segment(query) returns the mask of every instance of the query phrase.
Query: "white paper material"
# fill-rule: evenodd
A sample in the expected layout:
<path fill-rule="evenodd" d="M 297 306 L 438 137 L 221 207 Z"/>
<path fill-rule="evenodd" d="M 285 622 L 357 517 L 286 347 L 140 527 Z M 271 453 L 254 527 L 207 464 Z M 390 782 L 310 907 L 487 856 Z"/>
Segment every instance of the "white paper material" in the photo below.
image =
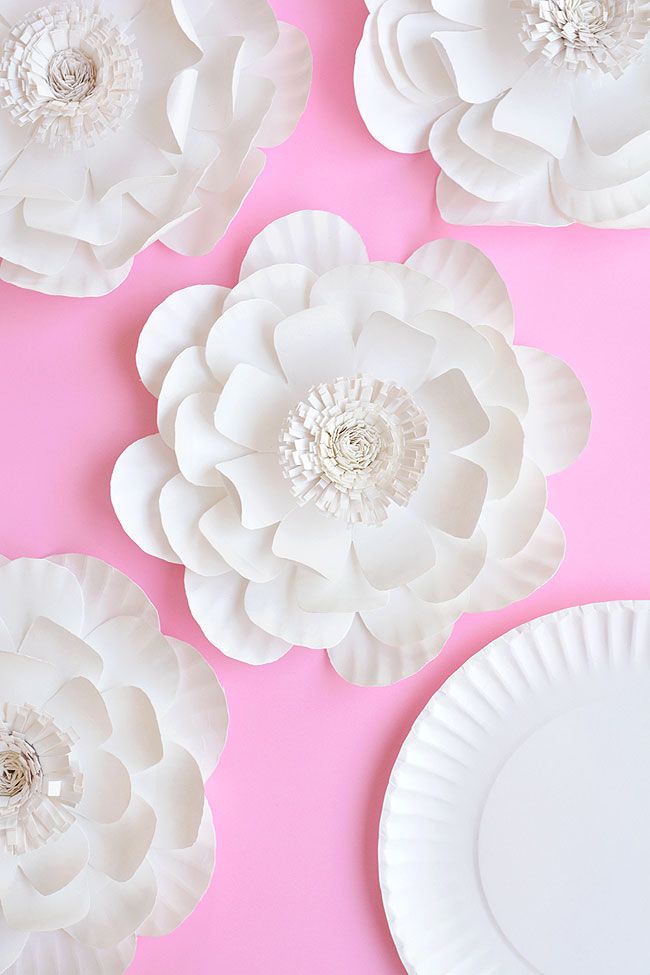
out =
<path fill-rule="evenodd" d="M 211 0 L 203 5 L 176 0 L 71 5 L 54 0 L 36 11 L 15 3 L 0 23 L 0 241 L 0 279 L 47 293 L 86 296 L 103 294 L 118 286 L 128 274 L 134 255 L 158 238 L 180 253 L 197 255 L 209 251 L 227 228 L 265 164 L 261 147 L 276 146 L 290 136 L 305 106 L 311 82 L 311 53 L 305 36 L 295 28 L 278 22 L 265 0 Z"/>
<path fill-rule="evenodd" d="M 385 146 L 402 153 L 429 150 L 442 171 L 437 185 L 438 206 L 446 221 L 471 225 L 521 223 L 559 226 L 577 222 L 602 227 L 632 228 L 650 226 L 650 125 L 644 108 L 650 77 L 650 9 L 646 0 L 592 2 L 588 0 L 425 0 L 373 0 L 356 58 L 355 88 L 359 109 L 372 135 Z"/>
<path fill-rule="evenodd" d="M 194 287 L 169 298 L 153 314 L 142 333 L 136 361 L 144 382 L 159 399 L 159 433 L 132 444 L 117 462 L 112 479 L 112 502 L 124 529 L 147 552 L 184 564 L 189 607 L 209 639 L 228 655 L 254 664 L 274 661 L 293 644 L 329 649 L 333 665 L 346 679 L 363 684 L 388 683 L 408 676 L 439 652 L 459 615 L 466 610 L 496 608 L 530 593 L 554 574 L 563 556 L 564 538 L 546 506 L 546 476 L 575 460 L 587 441 L 591 415 L 583 389 L 567 365 L 543 352 L 513 346 L 513 311 L 503 282 L 486 256 L 466 243 L 436 240 L 419 249 L 405 264 L 370 263 L 357 232 L 335 215 L 305 210 L 275 221 L 254 240 L 244 260 L 240 282 L 229 292 Z"/>
<path fill-rule="evenodd" d="M 647 828 L 650 806 L 648 704 L 650 697 L 650 602 L 632 601 L 577 607 L 536 620 L 502 636 L 463 665 L 432 698 L 409 732 L 388 783 L 379 832 L 380 883 L 388 922 L 405 969 L 413 975 L 459 971 L 472 975 L 500 972 L 509 975 L 610 975 L 614 972 L 644 975 L 650 964 L 650 933 L 644 921 L 650 890 L 650 838 Z"/>
<path fill-rule="evenodd" d="M 0 560 L 0 971 L 6 975 L 40 975 L 44 970 L 67 975 L 73 970 L 122 975 L 132 958 L 137 933 L 162 934 L 179 924 L 191 912 L 208 886 L 214 861 L 214 833 L 204 783 L 215 767 L 226 738 L 227 710 L 223 691 L 210 667 L 190 645 L 162 636 L 156 611 L 142 591 L 125 576 L 103 562 L 78 554 L 44 559 Z"/>

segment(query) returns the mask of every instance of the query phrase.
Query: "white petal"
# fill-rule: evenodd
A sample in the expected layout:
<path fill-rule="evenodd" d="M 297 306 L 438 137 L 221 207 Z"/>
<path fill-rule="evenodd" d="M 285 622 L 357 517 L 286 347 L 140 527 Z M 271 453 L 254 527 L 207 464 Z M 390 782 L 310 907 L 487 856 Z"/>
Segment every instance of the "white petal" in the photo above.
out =
<path fill-rule="evenodd" d="M 36 891 L 44 896 L 48 896 L 60 890 L 73 881 L 87 864 L 89 857 L 89 845 L 83 830 L 77 823 L 73 823 L 64 833 L 54 837 L 45 845 L 31 852 L 22 855 L 19 859 L 20 868 Z"/>
<path fill-rule="evenodd" d="M 91 646 L 101 655 L 104 662 L 104 669 L 100 685 L 102 690 L 128 683 L 142 688 L 157 709 L 165 709 L 173 701 L 179 682 L 179 669 L 174 652 L 159 629 L 136 617 L 115 617 L 94 630 L 87 638 Z"/>
<path fill-rule="evenodd" d="M 281 427 L 289 412 L 295 404 L 295 399 L 288 387 L 283 381 L 251 365 L 241 363 L 234 368 L 219 397 L 213 421 L 221 433 L 236 443 L 256 451 L 272 451 L 277 448 Z"/>
<path fill-rule="evenodd" d="M 239 495 L 242 511 L 241 521 L 244 527 L 254 530 L 278 523 L 296 505 L 287 482 L 281 471 L 277 454 L 262 454 L 254 453 L 219 464 L 218 469 L 233 485 Z"/>
<path fill-rule="evenodd" d="M 273 334 L 276 326 L 284 316 L 281 310 L 270 301 L 259 298 L 251 298 L 239 302 L 226 309 L 209 335 L 206 346 L 206 357 L 208 365 L 219 383 L 225 384 L 235 367 L 241 363 L 246 363 L 278 377 L 282 375 L 273 344 Z"/>
<path fill-rule="evenodd" d="M 245 578 L 261 582 L 268 581 L 280 572 L 283 564 L 272 552 L 274 528 L 270 527 L 253 530 L 243 527 L 237 507 L 231 498 L 227 497 L 206 511 L 201 520 L 199 526 L 201 534 L 223 559 L 227 569 L 232 568 Z"/>
<path fill-rule="evenodd" d="M 455 599 L 463 593 L 475 579 L 485 563 L 487 548 L 486 536 L 479 528 L 469 539 L 458 538 L 439 531 L 431 531 L 436 554 L 436 563 L 433 568 L 409 584 L 409 588 L 423 600 L 434 603 L 440 603 Z"/>
<path fill-rule="evenodd" d="M 11 971 L 11 967 L 21 955 L 28 939 L 30 936 L 28 932 L 17 931 L 9 926 L 6 922 L 0 909 L 0 972 L 4 973 Z M 33 972 L 38 971 L 34 967 Z"/>
<path fill-rule="evenodd" d="M 159 622 L 157 611 L 141 588 L 124 574 L 101 560 L 83 555 L 67 554 L 50 557 L 50 561 L 62 565 L 73 573 L 81 588 L 84 599 L 84 617 L 81 635 L 84 636 L 108 619 L 118 615 L 127 615 L 138 616 L 150 624 L 157 627 Z M 92 677 L 88 672 L 85 676 Z"/>
<path fill-rule="evenodd" d="M 204 796 L 204 786 L 200 770 L 195 760 L 185 748 L 173 742 L 165 741 L 163 759 L 155 766 L 138 775 L 137 782 L 138 793 L 144 798 L 155 812 L 157 821 L 153 842 L 154 847 L 166 849 L 176 849 L 189 847 L 195 842 L 203 810 Z"/>
<path fill-rule="evenodd" d="M 545 477 L 532 461 L 526 458 L 523 463 L 520 476 L 513 490 L 501 499 L 488 502 L 485 507 L 480 526 L 486 534 L 488 541 L 488 551 L 490 558 L 509 558 L 517 554 L 528 542 L 540 521 L 544 512 L 547 498 L 547 486 Z"/>
<path fill-rule="evenodd" d="M 529 141 L 545 149 L 557 158 L 561 158 L 566 150 L 574 117 L 571 89 L 571 79 L 566 77 L 572 72 L 558 71 L 554 66 L 539 61 L 528 69 L 499 103 L 494 113 L 493 124 L 496 129 Z"/>
<path fill-rule="evenodd" d="M 158 426 L 161 437 L 170 448 L 174 449 L 176 418 L 179 406 L 189 395 L 205 390 L 216 394 L 218 390 L 215 380 L 207 365 L 204 347 L 193 346 L 184 350 L 176 357 L 164 379 L 159 395 L 157 417 Z"/>
<path fill-rule="evenodd" d="M 526 453 L 548 476 L 565 468 L 575 460 L 584 448 L 588 440 L 591 423 L 591 410 L 583 387 L 571 369 L 560 359 L 537 349 L 516 347 L 516 356 L 523 373 L 529 400 L 529 410 L 524 421 Z"/>
<path fill-rule="evenodd" d="M 410 504 L 428 523 L 449 534 L 462 538 L 469 538 L 473 534 L 482 511 L 487 489 L 487 475 L 479 466 L 454 454 L 440 456 L 430 460 L 427 470 Z"/>
<path fill-rule="evenodd" d="M 363 686 L 383 686 L 395 683 L 417 672 L 439 653 L 450 634 L 451 628 L 428 635 L 426 639 L 420 643 L 395 647 L 381 643 L 369 631 L 361 619 L 357 617 L 345 638 L 337 645 L 329 649 L 328 653 L 332 664 L 340 676 L 351 683 Z"/>
<path fill-rule="evenodd" d="M 426 525 L 420 517 L 408 508 L 393 507 L 386 521 L 379 525 L 371 526 L 354 526 L 354 547 L 363 572 L 372 586 L 380 590 L 392 589 L 421 575 L 435 564 L 435 549 Z"/>
<path fill-rule="evenodd" d="M 492 346 L 495 354 L 491 373 L 477 384 L 476 391 L 482 403 L 510 408 L 522 420 L 528 410 L 529 402 L 524 377 L 513 348 L 500 333 L 488 326 L 480 326 L 478 330 L 486 337 Z"/>
<path fill-rule="evenodd" d="M 417 315 L 413 323 L 415 327 L 425 332 L 435 340 L 435 350 L 430 370 L 431 377 L 438 376 L 455 367 L 460 369 L 472 385 L 489 375 L 493 366 L 495 356 L 491 345 L 475 328 L 457 316 L 441 311 L 428 311 Z"/>
<path fill-rule="evenodd" d="M 252 622 L 268 633 L 281 639 L 292 645 L 299 645 L 312 648 L 323 648 L 340 641 L 348 630 L 353 618 L 353 613 L 335 613 L 325 614 L 305 612 L 298 606 L 295 589 L 295 568 L 289 568 L 269 583 L 261 584 L 249 582 L 247 586 L 244 601 L 245 610 Z"/>
<path fill-rule="evenodd" d="M 104 951 L 100 951 L 82 944 L 64 931 L 59 930 L 49 933 L 32 933 L 16 963 L 6 970 L 2 975 L 31 975 L 35 973 L 51 975 L 122 975 L 131 963 L 135 954 L 136 942 L 135 937 L 126 940 Z"/>
<path fill-rule="evenodd" d="M 157 936 L 167 934 L 190 915 L 207 889 L 213 872 L 215 856 L 215 838 L 211 812 L 206 801 L 196 842 L 188 849 L 169 851 L 153 849 L 148 858 L 156 877 L 158 891 L 155 906 L 152 912 L 139 928 L 138 933 L 147 936 Z"/>
<path fill-rule="evenodd" d="M 468 612 L 478 612 L 499 609 L 527 596 L 543 585 L 555 574 L 564 557 L 565 545 L 564 533 L 556 519 L 547 510 L 528 544 L 512 558 L 500 560 L 488 558 L 484 568 L 471 588 Z"/>
<path fill-rule="evenodd" d="M 386 604 L 389 593 L 373 588 L 367 580 L 361 568 L 357 557 L 353 550 L 347 560 L 343 570 L 336 579 L 331 580 L 304 566 L 298 566 L 295 582 L 297 604 L 307 612 L 328 613 L 339 613 L 356 612 L 362 609 L 376 608 Z"/>
<path fill-rule="evenodd" d="M 173 550 L 164 532 L 160 516 L 159 503 L 160 493 L 166 482 L 178 474 L 178 464 L 175 456 L 158 435 L 153 435 L 135 442 L 125 449 L 117 461 L 112 475 L 110 488 L 112 505 L 119 520 L 126 533 L 147 553 L 171 562 L 180 562 L 179 558 Z"/>
<path fill-rule="evenodd" d="M 2 690 L 2 700 L 22 706 L 26 703 L 39 707 L 54 694 L 66 679 L 50 663 L 13 652 L 1 652 L 0 657 L 0 686 Z"/>
<path fill-rule="evenodd" d="M 512 307 L 505 284 L 488 257 L 477 248 L 465 242 L 443 239 L 426 244 L 416 250 L 406 262 L 407 265 L 427 275 L 433 280 L 445 286 L 453 296 L 454 302 L 453 312 L 471 325 L 489 325 L 511 340 L 514 335 L 514 320 Z"/>
<path fill-rule="evenodd" d="M 101 695 L 93 683 L 84 677 L 78 676 L 65 683 L 45 704 L 46 711 L 52 716 L 58 727 L 70 730 L 81 740 L 83 748 L 96 747 L 106 742 L 112 731 L 111 722 Z"/>
<path fill-rule="evenodd" d="M 356 347 L 357 363 L 357 370 L 376 378 L 395 382 L 410 390 L 418 389 L 428 372 L 435 349 L 435 343 L 429 336 L 405 323 L 384 312 L 375 312 L 362 328 Z"/>
<path fill-rule="evenodd" d="M 397 280 L 384 270 L 370 265 L 362 264 L 337 268 L 322 275 L 315 283 L 311 291 L 310 302 L 311 307 L 322 305 L 341 312 L 350 331 L 356 340 L 363 326 L 374 312 L 382 311 L 401 319 L 405 311 L 405 298 L 401 287 Z"/>
<path fill-rule="evenodd" d="M 444 49 L 452 68 L 460 97 L 466 102 L 477 103 L 488 101 L 510 88 L 526 69 L 526 52 L 518 37 L 518 12 L 506 7 L 500 10 L 498 21 L 491 23 L 489 28 L 465 31 L 448 30 L 436 32 L 436 39 Z M 480 70 L 475 69 L 480 64 Z"/>
<path fill-rule="evenodd" d="M 489 419 L 475 395 L 464 374 L 459 369 L 454 368 L 427 382 L 417 392 L 417 402 L 426 412 L 429 426 L 428 435 L 430 441 L 437 451 L 442 452 L 456 450 L 478 440 L 486 434 L 489 428 Z"/>
<path fill-rule="evenodd" d="M 0 250 L 4 258 L 12 264 L 25 267 L 30 271 L 39 275 L 50 276 L 60 273 L 74 253 L 76 242 L 73 238 L 48 233 L 28 227 L 24 220 L 23 203 L 13 209 L 0 213 Z"/>
<path fill-rule="evenodd" d="M 386 606 L 377 609 L 361 611 L 360 615 L 367 629 L 381 642 L 393 647 L 406 646 L 424 642 L 433 634 L 448 631 L 460 614 L 462 608 L 455 600 L 448 603 L 433 603 L 421 600 L 409 587 L 399 587 L 391 592 Z"/>
<path fill-rule="evenodd" d="M 21 931 L 54 931 L 76 922 L 87 914 L 90 904 L 87 877 L 85 870 L 60 890 L 46 896 L 39 893 L 19 870 L 13 884 L 2 898 L 2 907 L 6 921 L 11 928 Z"/>
<path fill-rule="evenodd" d="M 323 307 L 314 307 L 286 318 L 276 327 L 274 338 L 277 354 L 287 379 L 295 395 L 303 394 L 312 384 L 331 381 L 342 376 L 353 374 L 355 350 L 349 327 L 343 317 L 335 308 Z"/>
<path fill-rule="evenodd" d="M 279 263 L 302 264 L 319 275 L 342 265 L 366 263 L 368 259 L 366 248 L 359 234 L 343 218 L 328 212 L 307 210 L 295 212 L 272 222 L 255 237 L 244 258 L 241 268 L 241 278 L 245 278 L 256 271 Z"/>
<path fill-rule="evenodd" d="M 195 648 L 179 640 L 169 638 L 179 661 L 181 680 L 178 692 L 171 707 L 160 719 L 161 727 L 166 738 L 174 741 L 184 747 L 194 758 L 199 766 L 203 779 L 207 780 L 214 770 L 225 744 L 228 724 L 228 710 L 225 695 L 213 670 Z"/>
<path fill-rule="evenodd" d="M 512 490 L 520 474 L 523 459 L 524 443 L 524 431 L 520 421 L 512 411 L 502 407 L 491 406 L 486 409 L 490 424 L 489 429 L 485 435 L 462 451 L 464 456 L 481 466 L 488 474 L 488 500 L 503 497 Z M 527 445 L 527 452 L 532 453 Z"/>
<path fill-rule="evenodd" d="M 125 766 L 115 756 L 104 750 L 98 750 L 84 754 L 82 771 L 84 776 L 83 796 L 77 810 L 81 816 L 99 823 L 113 823 L 120 819 L 126 810 L 131 800 L 131 779 Z"/>
<path fill-rule="evenodd" d="M 0 567 L 0 617 L 6 625 L 16 645 L 20 643 L 37 616 L 44 616 L 74 633 L 80 632 L 83 615 L 83 596 L 76 579 L 68 570 L 45 559 L 31 559 L 21 558 Z"/>
<path fill-rule="evenodd" d="M 244 609 L 244 597 L 247 581 L 234 572 L 215 578 L 202 577 L 188 571 L 185 575 L 185 585 L 190 611 L 208 639 L 226 655 L 251 664 L 264 664 L 278 659 L 291 647 L 287 641 L 272 638 L 264 631 L 252 623 Z"/>
<path fill-rule="evenodd" d="M 137 794 L 133 794 L 129 805 L 121 818 L 116 823 L 102 824 L 87 821 L 82 824 L 88 839 L 90 851 L 90 864 L 100 873 L 104 874 L 122 883 L 131 878 L 149 852 L 156 826 L 156 818 L 154 810 Z"/>
<path fill-rule="evenodd" d="M 155 309 L 141 332 L 136 355 L 136 362 L 143 384 L 155 395 L 159 394 L 164 378 L 178 354 L 189 346 L 205 345 L 209 331 L 221 313 L 228 289 L 211 285 L 197 285 L 174 293 Z"/>
<path fill-rule="evenodd" d="M 280 22 L 278 26 L 280 32 L 278 41 L 273 50 L 253 66 L 252 71 L 270 79 L 276 88 L 270 112 L 266 116 L 256 140 L 259 145 L 266 147 L 278 146 L 292 134 L 305 107 L 310 88 L 312 76 L 312 59 L 309 44 L 303 32 L 291 25 Z"/>
<path fill-rule="evenodd" d="M 227 309 L 240 302 L 251 299 L 263 299 L 277 306 L 287 316 L 309 307 L 309 295 L 317 276 L 311 269 L 300 264 L 285 263 L 263 268 L 244 278 L 232 290 L 223 308 Z"/>
<path fill-rule="evenodd" d="M 175 447 L 178 466 L 186 479 L 197 486 L 222 486 L 222 480 L 216 468 L 219 461 L 239 456 L 242 452 L 242 448 L 226 438 L 214 426 L 214 417 L 219 395 L 206 392 L 191 394 L 181 404 L 177 412 L 175 438 Z"/>
<path fill-rule="evenodd" d="M 334 580 L 339 576 L 347 559 L 351 543 L 351 532 L 349 527 L 343 520 L 328 517 L 312 503 L 292 509 L 281 521 L 275 533 L 273 541 L 273 551 L 279 558 L 293 561 L 312 568 L 324 576 Z"/>
<path fill-rule="evenodd" d="M 453 311 L 453 298 L 450 291 L 444 285 L 433 280 L 426 274 L 402 264 L 391 262 L 372 262 L 372 266 L 382 270 L 396 280 L 401 286 L 405 302 L 405 307 L 402 320 L 414 325 L 416 318 L 424 312 L 433 310 L 447 312 Z M 429 332 L 424 327 L 422 331 Z"/>
<path fill-rule="evenodd" d="M 436 187 L 436 201 L 441 215 L 446 222 L 450 223 L 478 225 L 483 224 L 505 225 L 534 223 L 549 227 L 565 226 L 574 221 L 555 203 L 549 179 L 549 164 L 535 171 L 526 179 L 517 195 L 505 203 L 494 203 L 485 201 L 469 193 L 453 181 L 442 171 L 439 176 Z"/>
<path fill-rule="evenodd" d="M 90 245 L 80 241 L 76 247 L 70 259 L 61 272 L 53 275 L 43 275 L 33 272 L 22 266 L 14 264 L 5 259 L 0 265 L 0 279 L 19 287 L 51 295 L 78 297 L 99 297 L 107 294 L 121 285 L 128 275 L 133 263 L 132 258 L 119 267 L 107 269 L 101 265 Z"/>
<path fill-rule="evenodd" d="M 99 949 L 108 949 L 134 933 L 153 908 L 156 898 L 157 888 L 154 874 L 146 859 L 133 876 L 125 882 L 119 882 L 94 870 L 89 869 L 90 905 L 87 915 L 77 923 L 67 926 L 68 932 L 80 942 Z"/>
<path fill-rule="evenodd" d="M 100 676 L 103 665 L 100 657 L 80 638 L 45 617 L 38 617 L 32 624 L 20 646 L 20 654 L 47 661 L 56 667 L 62 678 L 73 678 L 81 675 L 95 681 Z"/>
<path fill-rule="evenodd" d="M 103 698 L 109 714 L 113 732 L 106 744 L 107 749 L 122 761 L 129 771 L 134 773 L 147 768 L 162 760 L 163 748 L 157 717 L 151 701 L 140 688 L 132 686 L 113 687 L 104 692 Z"/>
<path fill-rule="evenodd" d="M 228 567 L 222 558 L 200 531 L 200 521 L 203 516 L 226 491 L 218 487 L 200 487 L 192 484 L 179 474 L 168 482 L 162 489 L 159 502 L 161 519 L 164 530 L 173 547 L 186 567 L 200 574 L 212 576 L 228 571 Z"/>

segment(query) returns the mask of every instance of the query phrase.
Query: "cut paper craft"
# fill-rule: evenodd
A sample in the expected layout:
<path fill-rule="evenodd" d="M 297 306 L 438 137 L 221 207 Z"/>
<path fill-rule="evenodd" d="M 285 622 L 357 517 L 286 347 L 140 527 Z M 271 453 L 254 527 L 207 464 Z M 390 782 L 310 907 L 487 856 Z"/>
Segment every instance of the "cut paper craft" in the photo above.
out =
<path fill-rule="evenodd" d="M 0 0 L 0 259 L 0 278 L 20 286 L 52 294 L 91 296 L 109 293 L 127 277 L 135 255 L 157 239 L 182 255 L 206 254 L 221 237 L 264 167 L 264 149 L 278 145 L 290 136 L 305 106 L 311 82 L 311 52 L 302 31 L 277 21 L 266 0 L 95 0 L 52 3 L 35 8 L 30 0 Z"/>
<path fill-rule="evenodd" d="M 386 147 L 405 154 L 429 150 L 441 170 L 436 188 L 440 212 L 448 222 L 464 224 L 533 224 L 559 226 L 576 222 L 599 227 L 629 228 L 650 226 L 650 120 L 645 107 L 650 80 L 650 3 L 646 0 L 365 0 L 370 11 L 357 54 L 354 81 L 359 109 L 371 134 Z"/>
<path fill-rule="evenodd" d="M 162 636 L 156 611 L 143 592 L 124 575 L 103 562 L 77 554 L 41 559 L 0 560 L 0 971 L 4 975 L 121 975 L 133 959 L 137 935 L 164 935 L 187 918 L 207 889 L 214 865 L 214 830 L 203 784 L 216 765 L 226 739 L 227 709 L 223 692 L 212 670 L 190 645 Z"/>
<path fill-rule="evenodd" d="M 379 873 L 385 910 L 393 938 L 408 975 L 614 975 L 643 975 L 650 967 L 650 936 L 646 922 L 650 900 L 650 783 L 647 773 L 650 763 L 650 601 L 628 601 L 576 607 L 531 622 L 504 635 L 474 656 L 449 678 L 416 720 L 397 758 L 386 793 L 379 831 Z"/>
<path fill-rule="evenodd" d="M 112 504 L 126 532 L 148 553 L 186 566 L 185 585 L 191 611 L 209 639 L 227 655 L 256 664 L 273 661 L 294 644 L 328 649 L 333 665 L 346 680 L 361 684 L 390 684 L 418 670 L 440 651 L 461 612 L 495 609 L 528 595 L 555 573 L 565 551 L 562 529 L 546 508 L 546 476 L 570 464 L 587 442 L 591 414 L 580 382 L 562 361 L 536 349 L 513 346 L 513 315 L 505 285 L 486 256 L 468 244 L 443 239 L 423 246 L 404 263 L 369 263 L 364 244 L 352 227 L 332 213 L 305 211 L 272 222 L 252 243 L 234 289 L 198 285 L 173 295 L 154 311 L 140 338 L 136 361 L 144 384 L 158 399 L 158 432 L 129 446 L 117 462 L 112 480 Z"/>

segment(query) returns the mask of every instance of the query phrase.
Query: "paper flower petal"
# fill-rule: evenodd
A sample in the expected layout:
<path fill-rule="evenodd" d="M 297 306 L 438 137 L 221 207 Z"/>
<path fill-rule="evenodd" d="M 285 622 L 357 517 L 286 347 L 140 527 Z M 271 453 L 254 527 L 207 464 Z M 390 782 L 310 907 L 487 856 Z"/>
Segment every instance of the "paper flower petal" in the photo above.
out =
<path fill-rule="evenodd" d="M 0 616 L 18 646 L 37 617 L 44 616 L 74 633 L 80 631 L 83 615 L 83 596 L 79 585 L 71 572 L 46 560 L 30 559 L 18 559 L 0 567 Z"/>
<path fill-rule="evenodd" d="M 369 259 L 362 239 L 353 227 L 337 215 L 322 211 L 299 211 L 281 218 L 271 223 L 254 238 L 242 262 L 241 271 L 242 279 L 263 268 L 283 263 L 304 265 L 319 275 L 342 265 L 366 263 Z"/>
<path fill-rule="evenodd" d="M 69 829 L 52 840 L 46 845 L 23 855 L 20 859 L 20 869 L 37 892 L 44 896 L 48 896 L 60 890 L 73 881 L 87 864 L 89 857 L 89 846 L 83 829 L 77 824 L 73 824 Z"/>
<path fill-rule="evenodd" d="M 86 642 L 58 624 L 43 616 L 39 616 L 32 623 L 20 646 L 21 655 L 40 659 L 56 666 L 61 676 L 67 678 L 83 676 L 96 681 L 101 675 L 103 668 L 101 657 L 93 651 Z"/>
<path fill-rule="evenodd" d="M 139 794 L 155 809 L 157 822 L 152 845 L 157 848 L 174 850 L 190 847 L 196 840 L 203 810 L 204 798 L 203 781 L 197 763 L 183 747 L 173 742 L 166 742 L 164 754 L 160 762 L 140 775 L 138 779 Z"/>
<path fill-rule="evenodd" d="M 88 873 L 88 880 L 90 893 L 89 908 L 83 919 L 67 926 L 69 933 L 83 944 L 99 949 L 106 949 L 123 940 L 135 932 L 154 907 L 157 893 L 155 876 L 148 862 L 144 862 L 128 881 L 118 882 L 107 876 L 91 869 Z"/>
<path fill-rule="evenodd" d="M 547 455 L 570 460 L 582 446 L 587 433 L 585 396 L 568 368 L 513 346 L 513 313 L 505 285 L 489 259 L 474 247 L 455 241 L 434 241 L 417 250 L 407 264 L 369 262 L 357 234 L 341 219 L 323 212 L 301 212 L 280 218 L 258 235 L 245 258 L 239 283 L 226 295 L 222 310 L 199 344 L 190 326 L 185 351 L 175 346 L 160 380 L 159 426 L 170 445 L 167 472 L 178 468 L 160 489 L 149 471 L 128 470 L 142 485 L 121 492 L 140 499 L 121 521 L 136 541 L 156 523 L 147 506 L 154 499 L 164 536 L 185 566 L 185 587 L 190 609 L 206 636 L 227 655 L 256 665 L 275 661 L 294 643 L 313 648 L 330 647 L 335 666 L 350 679 L 364 683 L 390 681 L 413 673 L 438 651 L 474 591 L 502 606 L 508 592 L 515 598 L 548 570 L 549 558 L 534 547 L 545 517 Z M 446 23 L 427 0 L 377 0 L 373 26 L 386 70 L 408 97 L 449 99 L 444 63 L 428 68 L 423 59 L 440 57 L 439 45 L 408 17 L 424 17 L 436 34 Z M 495 164 L 515 173 L 532 157 L 509 139 L 481 139 L 476 126 L 493 112 L 494 104 L 466 111 L 472 123 L 464 134 L 475 148 L 495 155 Z M 400 51 L 420 59 L 416 67 L 399 62 Z"/>
<path fill-rule="evenodd" d="M 572 371 L 563 361 L 540 350 L 523 347 L 517 349 L 517 360 L 523 371 L 529 398 L 529 409 L 524 422 L 527 453 L 548 476 L 565 468 L 577 458 L 587 443 L 591 422 L 591 412 L 583 387 Z"/>
<path fill-rule="evenodd" d="M 98 950 L 82 944 L 64 931 L 56 931 L 49 933 L 31 933 L 18 960 L 6 970 L 2 975 L 32 975 L 36 972 L 51 971 L 52 975 L 68 975 L 72 972 L 83 972 L 83 975 L 121 975 L 132 962 L 136 945 L 136 938 L 130 938 L 113 947 L 103 950 Z"/>
<path fill-rule="evenodd" d="M 98 873 L 106 875 L 119 882 L 125 882 L 132 877 L 150 851 L 156 826 L 156 815 L 152 807 L 137 794 L 133 794 L 125 812 L 116 822 L 105 824 L 87 821 L 83 825 L 89 848 L 90 864 Z"/>
<path fill-rule="evenodd" d="M 160 493 L 165 484 L 179 472 L 172 452 L 158 435 L 144 438 L 131 445 L 120 457 L 114 469 L 111 481 L 111 500 L 118 518 L 127 532 L 136 537 L 139 545 L 148 553 L 171 562 L 178 562 L 179 558 L 172 548 L 163 529 L 159 506 Z M 146 482 L 135 476 L 135 471 L 146 470 L 147 476 Z"/>

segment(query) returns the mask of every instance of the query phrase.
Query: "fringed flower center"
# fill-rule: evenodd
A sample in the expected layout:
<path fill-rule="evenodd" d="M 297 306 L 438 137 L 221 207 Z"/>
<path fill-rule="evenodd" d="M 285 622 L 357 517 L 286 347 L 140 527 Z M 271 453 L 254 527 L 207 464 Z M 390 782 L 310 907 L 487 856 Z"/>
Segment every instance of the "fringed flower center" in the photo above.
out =
<path fill-rule="evenodd" d="M 282 428 L 280 438 L 280 460 L 283 473 L 289 479 L 292 492 L 302 505 L 312 501 L 324 512 L 353 524 L 377 525 L 386 519 L 391 504 L 406 505 L 416 488 L 425 469 L 428 455 L 427 419 L 407 391 L 393 382 L 385 382 L 362 375 L 316 385 L 309 390 L 305 399 L 292 410 Z"/>
<path fill-rule="evenodd" d="M 50 716 L 28 705 L 20 706 L 1 704 L 0 709 L 0 854 L 19 855 L 39 848 L 55 836 L 65 832 L 74 820 L 73 810 L 82 798 L 82 776 L 70 757 L 73 741 L 69 735 L 59 730 Z"/>
<path fill-rule="evenodd" d="M 542 59 L 575 71 L 596 70 L 619 77 L 629 64 L 637 60 L 650 28 L 650 3 L 646 0 L 511 0 L 511 6 L 522 13 L 521 40 L 530 54 L 530 62 Z"/>
<path fill-rule="evenodd" d="M 132 113 L 138 98 L 142 75 L 142 67 L 133 39 L 95 4 L 69 3 L 39 8 L 14 27 L 4 45 L 0 58 L 0 100 L 19 125 L 33 125 L 35 140 L 54 148 L 70 151 L 92 146 L 108 132 L 117 130 Z"/>

